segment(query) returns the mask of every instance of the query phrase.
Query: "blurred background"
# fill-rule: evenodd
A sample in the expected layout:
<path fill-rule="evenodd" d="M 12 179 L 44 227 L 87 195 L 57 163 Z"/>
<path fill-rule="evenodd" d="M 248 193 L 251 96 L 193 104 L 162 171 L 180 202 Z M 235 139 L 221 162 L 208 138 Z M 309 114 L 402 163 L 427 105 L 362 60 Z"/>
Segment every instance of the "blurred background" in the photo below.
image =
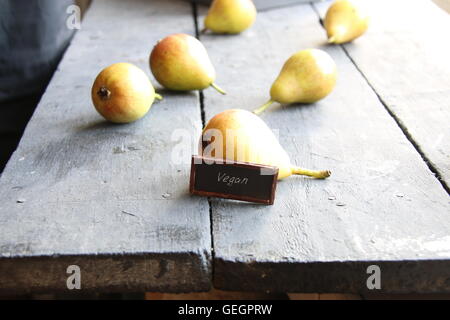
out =
<path fill-rule="evenodd" d="M 90 0 L 80 0 L 76 1 L 70 0 L 0 0 L 0 111 L 2 115 L 0 119 L 0 174 L 12 153 L 16 148 L 27 123 L 30 118 L 73 35 L 76 30 L 67 28 L 66 24 L 68 7 L 74 4 L 78 5 L 83 13 L 87 10 Z"/>

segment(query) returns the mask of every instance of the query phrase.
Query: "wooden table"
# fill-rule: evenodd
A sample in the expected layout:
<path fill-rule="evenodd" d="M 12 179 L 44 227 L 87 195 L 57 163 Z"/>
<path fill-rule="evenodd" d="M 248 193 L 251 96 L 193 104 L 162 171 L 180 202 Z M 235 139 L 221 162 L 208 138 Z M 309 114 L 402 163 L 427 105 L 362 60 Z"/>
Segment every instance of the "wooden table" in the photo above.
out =
<path fill-rule="evenodd" d="M 206 8 L 179 1 L 97 1 L 93 3 L 62 61 L 0 180 L 0 292 L 38 292 L 66 290 L 67 266 L 80 265 L 84 290 L 189 292 L 207 290 L 212 286 L 228 290 L 302 292 L 367 292 L 367 267 L 375 264 L 381 268 L 382 292 L 450 292 L 450 128 L 450 42 L 448 36 L 450 17 L 430 1 L 420 0 L 406 2 L 382 0 L 373 4 L 371 30 L 351 44 L 328 47 L 320 20 L 330 3 L 302 4 L 260 12 L 255 26 L 238 36 L 200 35 L 218 72 L 217 83 L 229 91 L 227 96 L 218 95 L 214 90 L 177 94 L 159 89 L 165 100 L 155 104 L 144 119 L 129 125 L 110 125 L 95 112 L 90 99 L 90 87 L 98 71 L 111 63 L 124 61 L 136 64 L 149 74 L 148 55 L 157 40 L 171 33 L 182 32 L 195 35 L 201 27 Z M 313 46 L 327 51 L 338 64 L 339 77 L 336 89 L 326 99 L 309 106 L 275 106 L 261 116 L 271 128 L 279 130 L 280 141 L 296 164 L 307 167 L 332 169 L 333 176 L 324 182 L 295 176 L 279 183 L 275 205 L 268 206 L 189 196 L 188 191 L 190 158 L 181 164 L 171 160 L 173 150 L 180 142 L 173 130 L 179 129 L 197 139 L 203 122 L 226 108 L 254 109 L 265 101 L 271 84 L 286 59 L 296 51 Z M 196 141 L 185 142 L 188 150 Z"/>

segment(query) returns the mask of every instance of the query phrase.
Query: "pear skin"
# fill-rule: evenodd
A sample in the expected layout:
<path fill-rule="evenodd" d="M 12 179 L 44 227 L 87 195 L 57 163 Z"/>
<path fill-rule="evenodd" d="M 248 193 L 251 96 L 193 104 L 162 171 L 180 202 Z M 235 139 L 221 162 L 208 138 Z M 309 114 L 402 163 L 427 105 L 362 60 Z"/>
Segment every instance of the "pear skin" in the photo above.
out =
<path fill-rule="evenodd" d="M 359 37 L 367 30 L 369 22 L 369 18 L 361 4 L 357 1 L 347 0 L 337 0 L 331 5 L 327 11 L 324 22 L 324 26 L 326 30 L 328 38 L 328 42 L 338 44 L 349 42 Z"/>
<path fill-rule="evenodd" d="M 228 34 L 237 34 L 249 28 L 254 22 L 256 18 L 257 12 L 256 8 L 251 0 L 214 0 L 211 5 L 204 21 L 205 28 L 204 31 L 209 30 L 215 33 Z"/>
<path fill-rule="evenodd" d="M 226 93 L 214 83 L 216 77 L 216 73 L 205 48 L 201 42 L 192 36 L 185 34 L 173 34 L 159 41 L 152 50 L 149 61 L 151 70 L 156 80 L 164 87 L 171 90 L 182 91 L 201 90 L 211 86 L 223 94 Z"/>
<path fill-rule="evenodd" d="M 295 174 L 304 175 L 321 179 L 327 178 L 331 173 L 328 171 L 314 171 L 300 168 L 296 166 L 292 165 L 288 155 L 282 147 L 273 133 L 261 118 L 248 111 L 240 109 L 228 109 L 214 116 L 207 124 L 203 130 L 199 145 L 199 154 L 204 156 L 218 159 L 253 163 L 278 167 L 279 171 L 278 178 L 280 180 Z"/>
<path fill-rule="evenodd" d="M 99 73 L 94 82 L 91 91 L 91 95 L 93 103 L 97 111 L 107 120 L 116 123 L 129 123 L 137 120 L 143 117 L 150 109 L 155 99 L 161 99 L 162 97 L 156 93 L 147 75 L 141 69 L 134 65 L 129 63 L 115 63 L 105 68 Z"/>
<path fill-rule="evenodd" d="M 258 109 L 254 110 L 254 114 L 260 114 L 274 102 L 278 102 L 283 104 L 306 103 L 313 103 L 326 97 L 335 87 L 337 76 L 337 70 L 335 62 L 326 52 L 319 49 L 306 49 L 298 52 L 291 56 L 285 63 L 279 75 L 271 87 L 270 94 L 271 98 L 268 102 Z"/>

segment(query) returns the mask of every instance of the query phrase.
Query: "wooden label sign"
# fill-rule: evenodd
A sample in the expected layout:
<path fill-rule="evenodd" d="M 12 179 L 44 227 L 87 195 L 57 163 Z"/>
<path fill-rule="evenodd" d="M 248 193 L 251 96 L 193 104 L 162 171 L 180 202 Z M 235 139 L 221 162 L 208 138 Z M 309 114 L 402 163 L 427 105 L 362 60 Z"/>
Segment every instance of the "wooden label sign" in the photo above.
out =
<path fill-rule="evenodd" d="M 278 168 L 274 167 L 242 162 L 224 163 L 217 163 L 216 159 L 207 158 L 199 156 L 192 156 L 190 184 L 190 193 L 203 196 L 208 196 L 267 204 L 273 205 L 274 201 L 278 172 Z"/>

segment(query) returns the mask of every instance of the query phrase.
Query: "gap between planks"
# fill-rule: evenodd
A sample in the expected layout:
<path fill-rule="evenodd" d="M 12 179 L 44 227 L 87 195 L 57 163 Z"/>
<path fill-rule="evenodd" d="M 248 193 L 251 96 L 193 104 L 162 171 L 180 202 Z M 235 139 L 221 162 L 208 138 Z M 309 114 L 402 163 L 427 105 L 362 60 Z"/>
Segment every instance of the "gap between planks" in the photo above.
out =
<path fill-rule="evenodd" d="M 359 72 L 370 88 L 375 94 L 378 99 L 392 119 L 393 119 L 402 132 L 406 138 L 412 145 L 419 154 L 429 169 L 442 186 L 446 192 L 450 195 L 450 188 L 447 184 L 444 179 L 441 175 L 438 170 L 432 163 L 430 159 L 426 156 L 424 152 L 420 146 L 415 140 L 401 120 L 390 108 L 366 76 L 362 71 L 346 49 L 345 45 L 339 44 L 345 54 L 356 69 Z M 312 9 L 316 14 L 319 20 L 319 23 L 323 29 L 324 27 L 324 23 L 322 18 L 319 12 L 314 3 L 310 2 L 309 4 L 312 8 Z"/>
<path fill-rule="evenodd" d="M 214 242 L 213 221 L 212 205 L 210 197 L 207 198 L 209 212 L 210 224 L 210 236 L 211 242 L 210 246 L 211 252 L 211 282 L 214 283 L 215 258 Z M 192 11 L 194 23 L 195 32 L 195 36 L 200 42 L 200 31 L 198 17 L 198 4 L 194 2 L 191 2 Z M 201 119 L 202 125 L 202 130 L 206 124 L 206 118 L 204 102 L 204 95 L 202 90 L 199 90 L 199 102 Z"/>
<path fill-rule="evenodd" d="M 395 122 L 406 138 L 412 145 L 419 154 L 429 169 L 442 186 L 446 192 L 450 195 L 450 189 L 438 171 L 409 132 L 405 125 L 402 123 L 401 119 L 392 112 L 389 107 L 351 56 L 343 44 L 339 46 L 351 63 L 361 75 L 367 84 L 374 93 L 386 111 Z M 211 266 L 212 272 L 211 272 L 213 284 L 214 283 L 215 271 L 215 260 L 214 237 L 212 203 L 210 197 L 208 197 L 208 202 L 210 222 L 211 244 L 211 255 L 212 261 Z M 194 2 L 191 2 L 192 12 L 196 38 L 201 42 L 201 36 L 198 9 L 198 4 Z M 204 128 L 206 124 L 206 116 L 204 98 L 204 94 L 202 90 L 199 90 L 199 101 L 202 126 Z M 323 29 L 323 20 L 318 10 L 313 2 L 308 3 L 316 14 L 320 25 Z M 283 7 L 299 6 L 299 3 L 282 6 Z M 316 300 L 321 300 L 320 294 L 316 294 L 317 296 Z M 272 8 L 262 11 L 275 10 L 279 8 Z M 356 299 L 356 295 L 350 295 L 352 299 Z M 339 299 L 349 299 L 341 297 L 346 295 L 344 293 Z M 295 294 L 290 299 L 296 299 Z M 324 295 L 323 299 L 327 300 L 326 295 Z M 305 299 L 312 299 L 311 296 Z M 334 299 L 338 299 L 335 296 Z"/>
<path fill-rule="evenodd" d="M 437 169 L 426 155 L 420 146 L 415 140 L 401 120 L 398 116 L 396 116 L 362 71 L 346 49 L 344 45 L 339 45 L 342 49 L 344 53 L 369 86 L 392 119 L 393 119 L 404 135 L 421 157 L 429 169 L 442 186 L 446 192 L 450 195 L 450 186 L 446 183 L 444 179 Z M 196 33 L 196 37 L 200 40 L 200 30 L 198 22 L 198 3 L 191 2 L 193 13 Z M 204 96 L 202 91 L 199 91 L 199 94 L 201 113 L 203 127 L 206 123 L 204 104 Z M 313 2 L 309 2 L 309 4 L 318 17 L 319 24 L 323 27 L 323 20 L 318 10 Z M 300 5 L 297 3 L 295 4 L 290 4 L 280 7 L 290 7 Z M 279 8 L 277 7 L 259 11 L 267 11 Z M 211 204 L 210 206 L 210 212 L 211 210 Z"/>

